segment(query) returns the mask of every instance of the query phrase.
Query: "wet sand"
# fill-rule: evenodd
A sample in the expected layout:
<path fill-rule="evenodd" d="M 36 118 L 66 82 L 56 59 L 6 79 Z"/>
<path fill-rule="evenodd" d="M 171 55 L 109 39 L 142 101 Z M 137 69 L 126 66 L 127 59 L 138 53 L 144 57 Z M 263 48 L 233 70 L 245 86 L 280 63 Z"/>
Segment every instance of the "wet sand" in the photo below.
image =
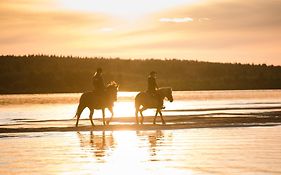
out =
<path fill-rule="evenodd" d="M 110 124 L 111 125 L 102 125 L 102 119 L 94 119 L 95 126 L 91 126 L 89 119 L 80 119 L 79 126 L 75 128 L 76 119 L 62 120 L 38 120 L 18 119 L 14 119 L 17 121 L 16 124 L 6 124 L 0 125 L 0 133 L 9 133 L 32 132 L 58 132 L 81 131 L 102 131 L 125 130 L 164 130 L 196 128 L 203 128 L 226 127 L 242 127 L 265 126 L 272 126 L 281 125 L 281 111 L 276 111 L 272 112 L 256 113 L 246 114 L 248 115 L 232 114 L 224 115 L 217 113 L 218 114 L 198 115 L 187 115 L 165 116 L 164 117 L 166 124 L 163 124 L 158 116 L 156 124 L 152 124 L 154 116 L 144 117 L 144 125 L 138 124 L 140 125 L 135 124 L 135 117 L 126 117 L 114 118 Z"/>

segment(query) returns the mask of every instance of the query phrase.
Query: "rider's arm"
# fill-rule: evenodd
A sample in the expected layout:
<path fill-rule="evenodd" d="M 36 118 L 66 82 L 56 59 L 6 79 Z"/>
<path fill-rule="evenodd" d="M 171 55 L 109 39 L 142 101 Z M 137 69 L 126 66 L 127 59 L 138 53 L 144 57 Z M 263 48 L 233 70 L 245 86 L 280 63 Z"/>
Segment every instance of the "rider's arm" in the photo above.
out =
<path fill-rule="evenodd" d="M 102 87 L 105 88 L 104 81 L 102 77 L 100 77 L 100 82 Z"/>
<path fill-rule="evenodd" d="M 153 78 L 154 82 L 153 80 L 155 88 L 158 89 L 158 85 L 155 78 L 154 80 Z"/>

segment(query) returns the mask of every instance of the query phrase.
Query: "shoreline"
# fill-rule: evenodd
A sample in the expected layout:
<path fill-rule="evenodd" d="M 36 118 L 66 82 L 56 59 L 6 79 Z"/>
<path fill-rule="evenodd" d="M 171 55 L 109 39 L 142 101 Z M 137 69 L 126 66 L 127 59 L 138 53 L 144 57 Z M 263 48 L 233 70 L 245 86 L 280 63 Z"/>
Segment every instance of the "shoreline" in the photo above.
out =
<path fill-rule="evenodd" d="M 246 127 L 267 127 L 280 126 L 281 124 L 281 123 L 272 124 L 268 123 L 269 124 L 265 123 L 266 124 L 252 124 L 244 125 L 246 124 L 226 125 L 219 125 L 215 124 L 209 125 L 196 125 L 198 126 L 192 125 L 183 125 L 179 124 L 175 125 L 161 125 L 157 124 L 155 125 L 151 124 L 137 125 L 114 125 L 106 126 L 98 125 L 93 127 L 91 126 L 69 127 L 56 127 L 36 128 L 27 128 L 11 129 L 1 128 L 0 130 L 0 134 L 19 133 L 24 133 L 45 132 L 69 132 L 90 131 L 137 131 L 158 130 L 171 130 L 184 129 L 188 129 L 219 128 L 225 128 Z"/>
<path fill-rule="evenodd" d="M 145 117 L 145 121 L 143 125 L 135 125 L 135 117 L 121 118 L 114 118 L 110 125 L 102 125 L 102 119 L 94 119 L 95 126 L 91 126 L 89 119 L 84 119 L 80 120 L 79 126 L 75 127 L 76 119 L 62 120 L 54 120 L 32 121 L 26 121 L 22 124 L 12 124 L 0 125 L 0 134 L 11 133 L 43 132 L 66 132 L 89 131 L 109 131 L 132 130 L 167 130 L 184 129 L 207 128 L 234 127 L 256 127 L 273 126 L 277 126 L 281 125 L 281 118 L 280 113 L 275 113 L 270 116 L 266 116 L 230 117 L 203 117 L 181 116 L 165 116 L 164 118 L 167 124 L 166 125 L 162 125 L 158 116 L 157 124 L 152 124 L 153 118 L 152 116 L 148 117 Z"/>

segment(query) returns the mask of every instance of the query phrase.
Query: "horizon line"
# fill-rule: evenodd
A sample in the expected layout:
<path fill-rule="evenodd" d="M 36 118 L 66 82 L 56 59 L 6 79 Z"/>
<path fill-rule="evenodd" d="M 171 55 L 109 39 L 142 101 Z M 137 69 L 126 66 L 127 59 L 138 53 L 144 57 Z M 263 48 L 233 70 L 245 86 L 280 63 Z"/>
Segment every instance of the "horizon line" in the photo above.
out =
<path fill-rule="evenodd" d="M 131 57 L 127 58 L 117 57 L 119 56 L 114 57 L 96 56 L 85 56 L 71 55 L 73 54 L 67 55 L 49 54 L 38 53 L 36 54 L 0 54 L 0 57 L 7 57 L 11 56 L 16 57 L 23 57 L 38 56 L 57 57 L 68 57 L 82 59 L 111 59 L 130 60 L 137 60 L 141 61 L 150 60 L 156 60 L 163 61 L 167 60 L 172 61 L 172 60 L 179 61 L 188 61 L 202 63 L 222 64 L 234 64 L 243 65 L 262 66 L 272 67 L 271 66 L 277 67 L 281 67 L 281 64 L 279 65 L 263 63 L 253 63 L 231 62 L 220 62 L 206 61 L 195 59 L 189 59 L 171 58 L 167 57 L 163 58 L 147 58 L 149 57 L 143 58 L 135 58 Z"/>

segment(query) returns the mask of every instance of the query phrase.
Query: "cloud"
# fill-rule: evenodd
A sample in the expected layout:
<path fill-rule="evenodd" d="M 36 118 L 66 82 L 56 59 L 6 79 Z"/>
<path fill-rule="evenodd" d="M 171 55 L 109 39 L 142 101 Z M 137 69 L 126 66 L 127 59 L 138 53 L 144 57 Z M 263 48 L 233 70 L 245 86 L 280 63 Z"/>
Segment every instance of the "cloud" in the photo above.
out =
<path fill-rule="evenodd" d="M 186 57 L 199 58 L 204 58 L 211 61 L 223 61 L 232 62 L 235 57 L 237 62 L 252 63 L 250 62 L 260 63 L 265 62 L 269 64 L 277 64 L 281 65 L 280 55 L 281 51 L 280 47 L 281 43 L 281 14 L 279 8 L 281 5 L 281 1 L 277 1 L 271 0 L 267 1 L 259 0 L 251 0 L 247 1 L 239 0 L 231 0 L 227 1 L 220 0 L 199 4 L 192 6 L 182 6 L 162 11 L 151 16 L 149 25 L 144 26 L 135 30 L 128 32 L 121 36 L 125 40 L 129 42 L 118 45 L 118 50 L 126 50 L 126 53 L 131 53 L 144 54 L 150 57 L 173 57 L 182 58 Z M 163 18 L 163 16 L 189 17 L 194 21 L 187 22 L 181 18 Z M 189 25 L 166 25 L 169 23 L 176 23 L 181 22 Z M 138 39 L 143 37 L 143 40 Z"/>
<path fill-rule="evenodd" d="M 98 47 L 104 37 L 105 36 L 101 35 L 99 30 L 105 26 L 112 25 L 112 19 L 102 14 L 79 12 L 72 12 L 55 8 L 52 6 L 41 7 L 40 5 L 34 7 L 35 0 L 22 0 L 25 2 L 30 2 L 22 4 L 12 3 L 20 0 L 15 0 L 10 3 L 6 2 L 4 3 L 0 0 L 0 26 L 1 30 L 0 41 L 0 54 L 30 54 L 34 53 L 57 54 L 73 54 L 80 55 L 81 49 L 86 46 L 90 45 L 94 48 Z M 44 10 L 40 9 L 44 7 Z M 100 41 L 98 42 L 92 42 L 94 41 Z"/>
<path fill-rule="evenodd" d="M 100 31 L 105 32 L 112 32 L 113 30 L 113 28 L 107 27 L 103 27 L 105 28 L 101 28 Z"/>
<path fill-rule="evenodd" d="M 271 58 L 266 61 L 269 64 L 277 64 L 281 65 L 280 57 L 281 53 L 280 44 L 281 46 L 281 15 L 280 11 L 281 1 L 273 0 L 263 1 L 265 0 L 230 0 L 226 1 L 222 0 L 206 1 L 194 4 L 182 4 L 175 6 L 162 8 L 154 12 L 151 5 L 151 13 L 136 20 L 124 20 L 118 16 L 109 16 L 102 13 L 68 10 L 47 4 L 56 2 L 58 0 L 18 0 L 8 1 L 0 0 L 0 26 L 1 30 L 0 41 L 0 54 L 46 53 L 83 55 L 86 56 L 103 56 L 136 57 L 140 58 L 144 56 L 161 58 L 170 57 L 182 58 L 186 57 L 198 59 L 199 58 L 205 58 L 210 61 L 230 61 L 234 57 L 241 57 L 240 62 L 258 62 L 257 60 L 263 58 Z"/>
<path fill-rule="evenodd" d="M 181 23 L 192 22 L 193 20 L 193 19 L 189 17 L 185 17 L 183 18 L 160 18 L 159 21 L 162 22 L 179 23 Z"/>
<path fill-rule="evenodd" d="M 200 22 L 209 21 L 211 19 L 209 18 L 199 18 L 198 21 Z"/>
<path fill-rule="evenodd" d="M 72 42 L 79 42 L 79 40 L 83 40 L 94 36 L 96 30 L 97 30 L 108 24 L 112 20 L 103 15 L 99 14 L 89 14 L 82 12 L 81 13 L 58 10 L 54 9 L 49 11 L 41 11 L 38 8 L 37 11 L 31 10 L 27 10 L 28 8 L 16 8 L 11 4 L 7 4 L 0 7 L 0 29 L 1 27 L 0 45 L 3 49 L 4 45 L 6 45 L 6 47 L 10 46 L 14 48 L 22 47 L 23 44 L 32 43 L 36 46 L 47 44 L 53 45 L 53 43 L 60 43 L 62 47 L 63 45 L 67 45 Z M 32 5 L 29 7 L 33 8 L 31 1 L 30 2 Z M 98 36 L 94 37 L 98 38 Z"/>

